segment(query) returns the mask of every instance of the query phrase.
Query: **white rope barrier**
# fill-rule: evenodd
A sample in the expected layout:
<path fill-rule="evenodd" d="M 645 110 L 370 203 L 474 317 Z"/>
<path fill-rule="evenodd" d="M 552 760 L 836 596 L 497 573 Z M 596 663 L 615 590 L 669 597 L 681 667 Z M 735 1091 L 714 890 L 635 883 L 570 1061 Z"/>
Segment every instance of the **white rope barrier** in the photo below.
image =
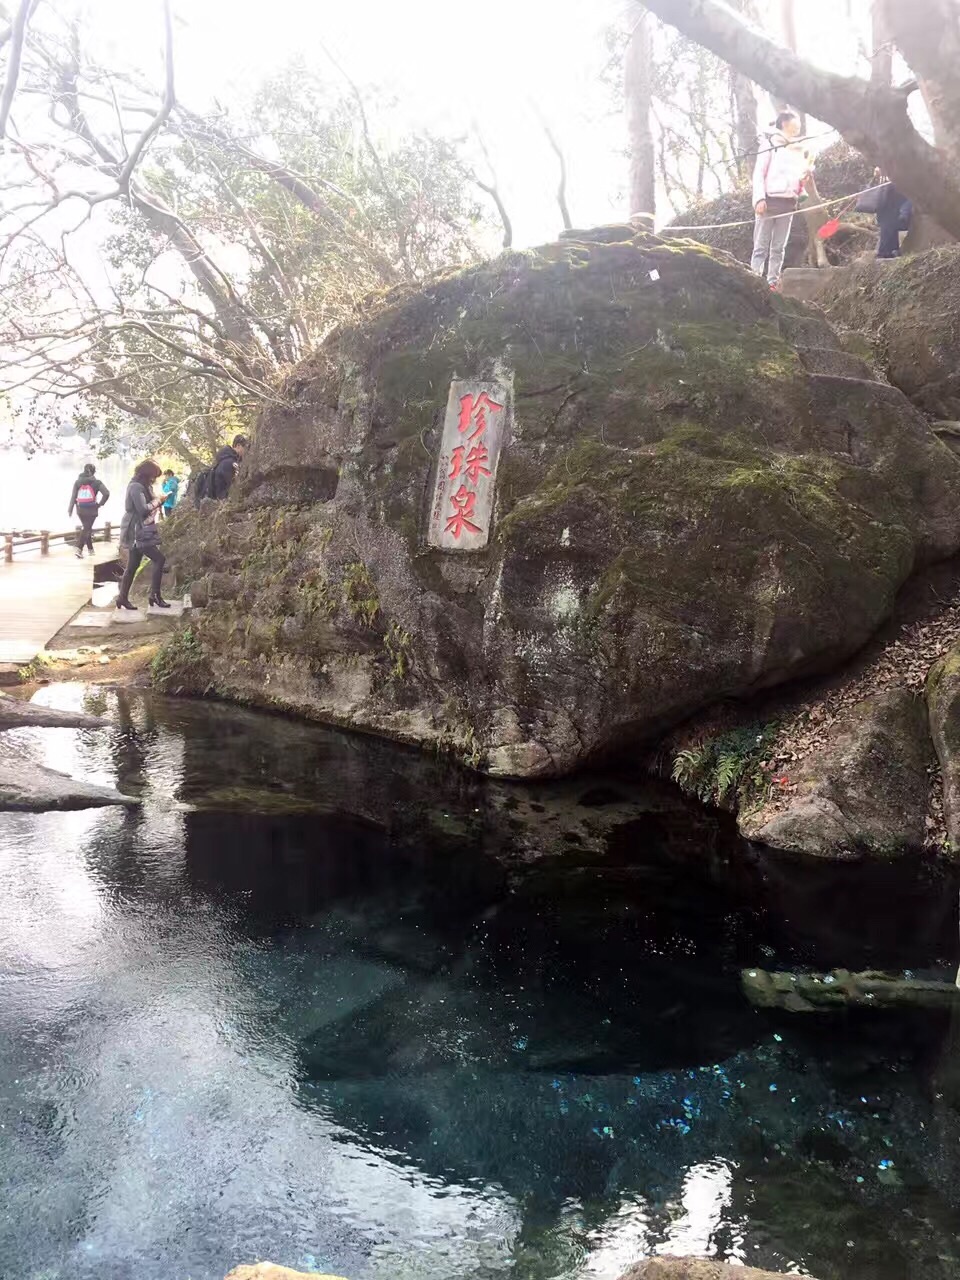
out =
<path fill-rule="evenodd" d="M 794 211 L 780 214 L 765 215 L 773 219 L 793 217 L 798 213 L 806 213 L 828 208 L 857 199 L 866 194 L 890 185 L 889 183 L 880 183 L 850 194 L 825 201 L 815 205 L 803 206 Z M 656 234 L 662 235 L 696 231 L 708 231 L 753 226 L 755 222 L 755 217 L 748 220 L 690 226 L 669 226 L 660 229 Z"/>

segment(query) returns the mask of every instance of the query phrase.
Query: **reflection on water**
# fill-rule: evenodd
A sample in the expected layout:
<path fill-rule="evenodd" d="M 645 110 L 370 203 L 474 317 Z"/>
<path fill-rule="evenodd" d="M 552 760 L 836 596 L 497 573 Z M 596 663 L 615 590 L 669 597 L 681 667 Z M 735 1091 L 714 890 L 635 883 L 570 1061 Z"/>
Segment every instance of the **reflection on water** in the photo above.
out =
<path fill-rule="evenodd" d="M 143 793 L 143 810 L 0 817 L 0 1276 L 28 1280 L 213 1280 L 238 1262 L 262 1258 L 366 1280 L 612 1279 L 637 1258 L 657 1252 L 702 1253 L 842 1280 L 956 1277 L 960 1266 L 955 1236 L 960 1152 L 949 1064 L 950 1027 L 938 1019 L 763 1016 L 741 1002 L 736 975 L 742 963 L 824 962 L 858 945 L 868 959 L 927 964 L 948 959 L 954 886 L 921 875 L 901 893 L 861 875 L 862 895 L 881 916 L 872 938 L 856 940 L 843 885 L 824 872 L 798 907 L 795 872 L 732 859 L 724 831 L 661 791 L 639 796 L 610 781 L 531 789 L 481 784 L 406 751 L 232 709 L 61 687 L 42 696 L 109 714 L 113 731 L 19 730 L 3 744 L 58 768 Z"/>

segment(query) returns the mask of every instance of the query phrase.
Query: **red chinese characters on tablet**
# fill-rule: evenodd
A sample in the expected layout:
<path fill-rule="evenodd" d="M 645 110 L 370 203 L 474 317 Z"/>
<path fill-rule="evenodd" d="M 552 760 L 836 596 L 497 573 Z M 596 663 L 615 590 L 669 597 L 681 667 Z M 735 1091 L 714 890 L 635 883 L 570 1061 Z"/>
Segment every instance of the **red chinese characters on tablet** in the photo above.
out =
<path fill-rule="evenodd" d="M 464 532 L 479 534 L 484 531 L 472 519 L 481 487 L 491 476 L 488 451 L 483 439 L 488 426 L 488 416 L 503 411 L 504 405 L 495 401 L 485 392 L 462 395 L 459 402 L 458 431 L 467 441 L 452 450 L 449 480 L 462 479 L 459 488 L 450 495 L 450 507 L 444 530 L 459 540 Z"/>

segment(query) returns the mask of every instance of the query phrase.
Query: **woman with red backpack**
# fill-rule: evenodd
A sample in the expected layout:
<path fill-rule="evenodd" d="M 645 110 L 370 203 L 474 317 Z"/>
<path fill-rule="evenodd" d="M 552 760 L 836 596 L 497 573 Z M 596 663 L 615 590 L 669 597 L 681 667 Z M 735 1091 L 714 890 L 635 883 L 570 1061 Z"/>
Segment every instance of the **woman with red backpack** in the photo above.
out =
<path fill-rule="evenodd" d="M 92 530 L 100 509 L 110 498 L 109 489 L 96 477 L 94 464 L 87 462 L 74 484 L 68 511 L 68 517 L 76 510 L 81 526 L 77 536 L 76 557 L 82 560 L 84 545 L 93 556 Z"/>

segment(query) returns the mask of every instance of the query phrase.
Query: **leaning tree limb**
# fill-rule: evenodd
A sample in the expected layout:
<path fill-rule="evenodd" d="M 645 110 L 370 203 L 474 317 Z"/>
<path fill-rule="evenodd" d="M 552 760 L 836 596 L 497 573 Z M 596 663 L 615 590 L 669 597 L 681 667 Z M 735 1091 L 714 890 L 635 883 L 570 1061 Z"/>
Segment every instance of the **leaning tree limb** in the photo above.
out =
<path fill-rule="evenodd" d="M 749 25 L 719 0 L 644 0 L 653 13 L 746 74 L 763 87 L 834 127 L 849 144 L 875 161 L 903 192 L 911 196 L 943 229 L 960 239 L 960 154 L 928 143 L 912 124 L 907 111 L 908 97 L 916 84 L 893 88 L 819 69 Z M 945 4 L 944 0 L 886 0 L 886 11 L 894 39 L 900 44 L 908 13 Z M 930 79 L 939 64 L 921 66 L 918 61 L 913 68 L 919 76 Z"/>

